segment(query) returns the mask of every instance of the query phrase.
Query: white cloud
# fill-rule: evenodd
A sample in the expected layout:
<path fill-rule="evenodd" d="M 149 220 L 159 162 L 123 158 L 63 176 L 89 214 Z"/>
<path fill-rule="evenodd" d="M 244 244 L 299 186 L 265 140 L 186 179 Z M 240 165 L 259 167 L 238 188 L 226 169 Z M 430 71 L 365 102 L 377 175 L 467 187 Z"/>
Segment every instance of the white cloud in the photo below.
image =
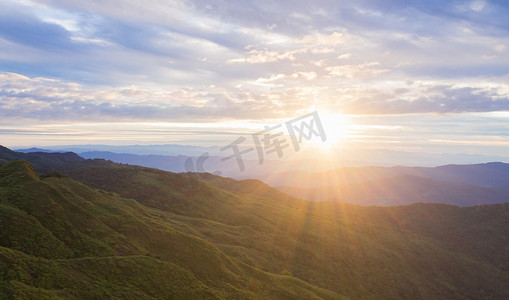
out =
<path fill-rule="evenodd" d="M 486 2 L 485 1 L 477 0 L 476 1 L 472 1 L 469 6 L 471 10 L 478 12 L 482 11 L 485 7 L 486 6 Z"/>
<path fill-rule="evenodd" d="M 295 54 L 305 52 L 305 50 L 283 51 L 255 50 L 251 50 L 247 53 L 249 57 L 245 58 L 240 58 L 232 59 L 228 60 L 228 63 L 246 63 L 255 64 L 275 62 L 283 60 L 295 61 L 296 59 Z"/>
<path fill-rule="evenodd" d="M 315 48 L 311 50 L 311 53 L 316 54 L 324 54 L 333 53 L 335 50 L 331 48 Z"/>
<path fill-rule="evenodd" d="M 325 70 L 327 70 L 331 76 L 337 77 L 356 78 L 365 78 L 375 76 L 379 74 L 384 73 L 389 71 L 388 69 L 384 69 L 377 67 L 381 64 L 378 62 L 371 62 L 367 63 L 354 65 L 354 64 L 336 66 L 326 67 Z"/>
<path fill-rule="evenodd" d="M 345 53 L 343 54 L 342 54 L 338 56 L 337 55 L 337 59 L 347 59 L 351 57 L 353 55 L 350 53 Z"/>
<path fill-rule="evenodd" d="M 506 46 L 504 45 L 497 45 L 494 49 L 496 50 L 494 51 L 501 52 L 499 53 L 505 52 L 506 48 Z"/>
<path fill-rule="evenodd" d="M 267 29 L 272 31 L 274 29 L 277 27 L 277 24 L 273 23 L 275 24 L 267 25 Z"/>
<path fill-rule="evenodd" d="M 318 66 L 316 67 L 320 67 L 324 66 L 326 61 L 322 59 L 323 60 L 312 60 L 309 62 L 313 65 Z"/>
<path fill-rule="evenodd" d="M 328 35 L 326 34 L 313 34 L 307 35 L 299 39 L 298 38 L 298 42 L 302 44 L 318 46 L 335 46 L 341 44 L 343 44 L 348 41 L 349 37 L 348 35 L 343 33 L 338 32 L 334 32 Z"/>
<path fill-rule="evenodd" d="M 70 120 L 78 122 L 92 122 L 140 120 L 149 121 L 196 121 L 201 122 L 234 119 L 251 119 L 268 118 L 286 113 L 271 102 L 267 95 L 227 91 L 216 87 L 199 90 L 193 89 L 188 90 L 182 89 L 168 92 L 143 89 L 137 86 L 121 87 L 117 88 L 103 87 L 87 88 L 81 84 L 37 77 L 31 78 L 13 73 L 0 73 L 0 116 L 3 121 L 24 119 L 41 120 Z"/>
<path fill-rule="evenodd" d="M 270 83 L 274 82 L 278 80 L 287 77 L 283 74 L 276 74 L 278 75 L 273 75 L 268 78 L 263 78 L 261 77 L 256 80 L 256 82 L 264 84 L 266 83 Z"/>
<path fill-rule="evenodd" d="M 291 77 L 294 78 L 302 78 L 306 80 L 312 80 L 316 78 L 317 77 L 317 73 L 313 72 L 296 72 L 298 73 L 293 73 Z"/>

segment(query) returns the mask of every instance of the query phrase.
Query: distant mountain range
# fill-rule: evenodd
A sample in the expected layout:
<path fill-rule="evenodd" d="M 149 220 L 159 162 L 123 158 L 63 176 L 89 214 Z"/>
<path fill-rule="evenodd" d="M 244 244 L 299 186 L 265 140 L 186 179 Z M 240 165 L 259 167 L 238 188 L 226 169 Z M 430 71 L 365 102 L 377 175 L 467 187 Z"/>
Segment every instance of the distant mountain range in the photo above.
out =
<path fill-rule="evenodd" d="M 474 185 L 486 187 L 509 189 L 509 164 L 497 162 L 478 164 L 468 165 L 448 165 L 430 168 L 422 167 L 372 167 L 350 168 L 341 168 L 324 172 L 316 172 L 296 171 L 277 173 L 264 180 L 266 182 L 274 186 L 294 186 L 310 188 L 325 186 L 334 186 L 340 184 L 356 184 L 386 178 L 408 175 L 429 178 L 439 181 Z"/>
<path fill-rule="evenodd" d="M 117 153 L 106 151 L 92 151 L 79 153 L 83 158 L 92 159 L 98 158 L 103 159 L 110 160 L 114 162 L 156 168 L 167 171 L 175 172 L 200 171 L 199 167 L 206 172 L 214 173 L 219 171 L 221 175 L 239 179 L 252 178 L 261 178 L 269 176 L 276 170 L 284 170 L 288 171 L 295 170 L 306 170 L 313 171 L 326 170 L 339 167 L 345 163 L 341 161 L 329 162 L 317 159 L 297 160 L 265 160 L 261 166 L 258 160 L 254 160 L 244 159 L 245 170 L 240 170 L 238 165 L 234 159 L 224 161 L 222 156 L 209 156 L 204 160 L 204 164 L 199 166 L 197 162 L 201 159 L 200 156 L 176 155 L 178 156 L 158 155 L 141 155 L 125 153 Z M 192 161 L 190 168 L 188 158 Z"/>
<path fill-rule="evenodd" d="M 361 162 L 356 162 L 336 161 L 332 162 L 316 159 L 294 160 L 272 160 L 266 159 L 262 165 L 257 159 L 243 159 L 245 166 L 245 170 L 240 170 L 238 165 L 234 159 L 224 161 L 224 152 L 221 156 L 213 154 L 220 152 L 212 147 L 203 147 L 170 145 L 160 145 L 161 149 L 172 149 L 168 152 L 181 153 L 185 153 L 185 155 L 138 154 L 130 153 L 119 153 L 108 151 L 89 151 L 79 152 L 88 149 L 84 146 L 62 147 L 66 151 L 72 151 L 87 159 L 97 159 L 95 158 L 110 160 L 114 162 L 156 168 L 167 171 L 175 172 L 198 171 L 202 170 L 212 173 L 220 172 L 224 176 L 232 177 L 240 179 L 251 178 L 260 178 L 271 175 L 275 169 L 283 171 L 301 170 L 316 171 L 320 171 L 332 169 L 345 165 L 365 165 Z M 152 146 L 119 146 L 110 148 L 119 149 L 136 152 L 139 147 L 144 151 L 148 151 Z M 18 149 L 17 152 L 28 153 L 44 152 L 51 153 L 55 150 L 36 148 Z M 199 157 L 207 152 L 207 157 L 204 161 L 204 165 L 198 165 L 197 161 L 204 159 Z M 191 159 L 191 164 L 186 160 Z M 153 152 L 158 152 L 157 149 Z"/>
<path fill-rule="evenodd" d="M 509 202 L 509 189 L 504 189 L 483 187 L 466 184 L 445 182 L 423 177 L 409 175 L 405 175 L 351 184 L 340 184 L 333 186 L 312 188 L 280 187 L 278 189 L 283 192 L 293 196 L 312 201 L 336 201 L 367 206 L 373 205 L 386 206 L 406 205 L 414 203 L 439 203 L 463 206 L 468 206 L 497 203 Z"/>
<path fill-rule="evenodd" d="M 268 183 L 291 195 L 312 201 L 335 201 L 363 205 L 377 205 L 388 206 L 403 205 L 421 202 L 430 203 L 440 203 L 465 206 L 509 202 L 509 164 L 501 163 L 487 163 L 472 165 L 449 165 L 432 168 L 412 167 L 381 167 L 341 168 L 336 170 L 318 173 L 297 171 L 275 174 L 264 179 Z"/>
<path fill-rule="evenodd" d="M 33 147 L 32 148 L 16 149 L 16 151 L 25 153 L 36 152 L 74 152 L 79 154 L 86 152 L 110 152 L 141 155 L 155 155 L 176 156 L 185 154 L 187 156 L 199 156 L 204 152 L 208 152 L 212 155 L 216 155 L 220 153 L 220 147 L 213 147 L 215 146 L 207 147 L 186 145 L 168 144 L 162 145 L 121 145 L 117 146 L 107 145 L 74 145 L 52 146 L 48 146 L 43 148 Z"/>
<path fill-rule="evenodd" d="M 448 164 L 475 164 L 480 162 L 495 161 L 509 162 L 509 156 L 504 156 L 458 153 L 454 154 L 442 153 L 421 153 L 379 149 L 364 150 L 360 149 L 351 150 L 342 148 L 323 152 L 323 149 L 307 145 L 298 152 L 285 151 L 284 156 L 279 158 L 275 155 L 266 159 L 272 163 L 285 164 L 285 168 L 278 172 L 294 170 L 288 168 L 291 161 L 322 161 L 327 160 L 327 164 L 310 164 L 300 169 L 307 171 L 325 171 L 341 167 L 390 166 L 400 165 L 405 166 L 423 166 L 430 167 Z M 188 156 L 197 157 L 206 152 L 211 156 L 227 156 L 226 152 L 220 150 L 222 146 L 211 146 L 207 147 L 190 145 L 165 144 L 161 145 L 122 145 L 118 146 L 106 145 L 71 145 L 51 146 L 17 149 L 18 152 L 74 152 L 78 154 L 89 152 L 124 154 L 132 154 L 144 156 L 159 155 L 172 157 L 177 156 Z M 251 157 L 243 157 L 247 160 L 252 160 L 248 169 L 254 174 L 259 166 L 256 155 L 253 151 Z M 336 153 L 332 158 L 331 153 Z"/>
<path fill-rule="evenodd" d="M 72 153 L 19 153 L 0 146 L 0 299 L 313 299 L 509 299 L 509 204 L 500 204 L 465 207 L 437 204 L 418 204 L 394 207 L 364 207 L 335 202 L 311 202 L 291 197 L 257 180 L 240 181 L 204 173 L 173 173 L 150 168 L 115 163 L 99 159 L 83 159 Z"/>
<path fill-rule="evenodd" d="M 336 201 L 367 206 L 371 205 L 386 206 L 404 205 L 421 202 L 430 203 L 439 203 L 466 206 L 509 202 L 509 164 L 501 163 L 492 163 L 469 165 L 449 165 L 431 168 L 419 167 L 356 167 L 340 168 L 323 172 L 309 172 L 297 170 L 289 172 L 278 173 L 273 171 L 303 167 L 310 168 L 324 162 L 314 160 L 285 162 L 269 161 L 260 168 L 249 168 L 244 172 L 239 172 L 236 164 L 225 165 L 220 157 L 208 157 L 205 171 L 222 169 L 222 176 L 229 176 L 239 179 L 248 177 L 259 179 L 292 196 L 312 201 Z M 121 154 L 105 151 L 99 152 L 81 153 L 84 158 L 100 158 L 131 165 L 138 165 L 176 172 L 196 171 L 196 169 L 186 169 L 187 156 L 174 156 Z M 30 156 L 37 157 L 37 161 L 58 157 L 75 160 L 83 158 L 71 152 L 60 153 L 30 152 L 32 153 L 17 153 L 19 160 Z M 255 161 L 246 161 L 246 166 L 257 165 Z M 196 163 L 196 157 L 190 157 Z"/>

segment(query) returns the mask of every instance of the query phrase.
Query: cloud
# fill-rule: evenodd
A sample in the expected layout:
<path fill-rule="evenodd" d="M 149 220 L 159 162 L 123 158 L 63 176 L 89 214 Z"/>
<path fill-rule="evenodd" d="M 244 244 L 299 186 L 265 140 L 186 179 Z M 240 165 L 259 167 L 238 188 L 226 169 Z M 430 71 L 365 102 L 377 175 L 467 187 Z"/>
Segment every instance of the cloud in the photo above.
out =
<path fill-rule="evenodd" d="M 293 54 L 305 52 L 305 50 L 285 51 L 280 51 L 258 50 L 252 50 L 247 53 L 248 57 L 246 58 L 240 58 L 232 59 L 228 60 L 228 63 L 248 63 L 252 64 L 265 63 L 275 62 L 283 60 L 295 61 L 297 59 Z"/>
<path fill-rule="evenodd" d="M 500 52 L 505 52 L 506 48 L 506 46 L 504 45 L 499 45 L 495 46 L 495 51 Z"/>
<path fill-rule="evenodd" d="M 73 119 L 104 120 L 145 118 L 153 120 L 172 118 L 202 121 L 229 118 L 259 118 L 289 115 L 313 105 L 340 109 L 357 114 L 373 114 L 426 112 L 498 111 L 506 109 L 504 84 L 509 66 L 506 50 L 509 26 L 504 20 L 509 6 L 502 1 L 441 2 L 437 1 L 315 1 L 225 1 L 211 3 L 207 1 L 107 1 L 49 0 L 34 2 L 4 0 L 0 12 L 0 69 L 7 78 L 0 90 L 3 117 Z M 407 80 L 424 83 L 421 87 L 405 85 Z M 426 89 L 440 86 L 441 93 Z M 485 85 L 479 88 L 474 82 L 481 82 Z"/>
<path fill-rule="evenodd" d="M 265 83 L 269 83 L 274 82 L 278 80 L 287 77 L 283 74 L 277 74 L 272 76 L 268 78 L 263 78 L 261 77 L 256 80 L 256 82 L 264 84 Z"/>
<path fill-rule="evenodd" d="M 90 83 L 139 84 L 143 80 L 150 84 L 153 80 L 189 84 L 213 80 L 225 82 L 251 74 L 253 80 L 266 74 L 264 69 L 248 67 L 252 65 L 286 61 L 285 72 L 300 71 L 290 67 L 309 61 L 331 60 L 345 53 L 353 53 L 355 57 L 369 57 L 386 65 L 387 60 L 407 59 L 421 62 L 428 67 L 426 74 L 434 64 L 441 65 L 444 61 L 432 53 L 443 53 L 444 60 L 455 59 L 459 63 L 469 64 L 474 57 L 461 49 L 491 49 L 506 42 L 497 32 L 504 29 L 497 16 L 508 9 L 500 3 L 483 2 L 483 16 L 466 15 L 454 5 L 444 5 L 440 2 L 396 1 L 386 5 L 376 1 L 346 2 L 317 1 L 309 4 L 301 1 L 255 2 L 247 1 L 212 3 L 204 1 L 174 2 L 149 1 L 142 4 L 132 1 L 102 1 L 100 5 L 95 2 L 49 0 L 38 3 L 13 4 L 8 7 L 14 7 L 5 39 L 20 46 L 9 45 L 9 56 L 19 53 L 14 62 L 5 55 L 0 57 L 0 66 L 3 70 L 39 76 L 56 77 Z M 73 49 L 62 62 L 52 53 L 66 50 Z M 246 63 L 246 66 L 225 70 L 224 63 Z M 478 60 L 493 55 L 484 51 L 476 56 Z M 14 34 L 13 26 L 21 27 L 22 36 Z M 40 36 L 40 40 L 27 38 L 30 32 Z M 456 31 L 458 27 L 472 32 L 466 35 Z M 30 50 L 21 46 L 32 44 L 38 48 Z M 433 37 L 433 43 L 422 43 L 428 37 Z M 414 67 L 408 70 L 413 76 L 418 68 Z M 44 43 L 51 44 L 52 52 L 45 48 Z M 24 61 L 24 57 L 33 58 L 31 62 Z M 480 3 L 468 2 L 476 8 Z M 385 57 L 379 57 L 386 52 L 392 53 Z M 440 71 L 438 66 L 431 71 Z"/>
<path fill-rule="evenodd" d="M 507 93 L 507 86 L 498 88 L 488 87 L 469 87 L 450 85 L 443 85 L 439 84 L 433 85 L 420 83 L 413 87 L 409 87 L 405 89 L 395 89 L 391 91 L 383 91 L 378 89 L 374 89 L 361 91 L 348 91 L 358 94 L 359 97 L 350 101 L 345 101 L 340 109 L 343 111 L 354 114 L 411 114 L 434 113 L 465 113 L 480 112 L 509 111 L 509 93 Z"/>
<path fill-rule="evenodd" d="M 201 122 L 237 119 L 263 119 L 286 114 L 263 95 L 252 95 L 240 92 L 182 90 L 174 91 L 170 93 L 150 91 L 133 86 L 119 89 L 112 88 L 90 89 L 76 83 L 65 82 L 43 78 L 30 78 L 22 75 L 10 73 L 0 73 L 0 115 L 3 120 L 13 119 L 95 121 L 129 121 L 133 120 L 173 122 Z"/>
<path fill-rule="evenodd" d="M 0 37 L 26 46 L 50 51 L 55 50 L 73 50 L 77 51 L 80 49 L 79 44 L 71 40 L 71 34 L 61 26 L 41 21 L 26 15 L 13 16 L 7 12 L 2 12 L 0 15 Z"/>
<path fill-rule="evenodd" d="M 309 45 L 318 46 L 333 46 L 347 42 L 348 38 L 346 34 L 338 32 L 334 32 L 328 35 L 326 34 L 310 34 L 298 39 L 298 43 Z M 331 52 L 330 48 L 324 48 L 329 49 L 324 52 L 329 53 Z"/>
<path fill-rule="evenodd" d="M 362 78 L 371 77 L 383 73 L 390 71 L 388 69 L 384 69 L 377 67 L 381 64 L 378 62 L 370 62 L 366 63 L 357 65 L 345 65 L 326 67 L 325 70 L 329 72 L 330 76 L 336 77 L 357 78 Z"/>
<path fill-rule="evenodd" d="M 337 55 L 337 59 L 346 59 L 351 57 L 353 55 L 350 53 L 345 53 L 343 54 L 342 54 L 338 56 Z"/>
<path fill-rule="evenodd" d="M 452 113 L 509 111 L 509 85 L 500 84 L 496 86 L 487 82 L 475 87 L 427 82 L 388 82 L 375 85 L 353 88 L 346 84 L 340 87 L 333 87 L 322 85 L 307 87 L 300 84 L 292 85 L 292 81 L 303 82 L 316 80 L 316 74 L 311 72 L 299 72 L 288 75 L 279 74 L 269 78 L 259 78 L 257 83 L 270 84 L 281 81 L 283 85 L 275 86 L 269 94 L 257 91 L 229 90 L 217 88 L 199 90 L 195 89 L 182 89 L 169 92 L 153 91 L 134 86 L 119 88 L 97 88 L 91 89 L 76 83 L 42 78 L 30 78 L 19 74 L 7 73 L 0 74 L 0 116 L 5 121 L 11 119 L 94 121 L 104 122 L 141 120 L 155 122 L 211 122 L 229 120 L 285 118 L 316 103 L 314 99 L 328 99 L 328 102 L 322 101 L 320 107 L 333 111 L 340 111 L 347 114 L 370 115 L 425 113 Z"/>
<path fill-rule="evenodd" d="M 478 1 L 472 1 L 469 6 L 474 11 L 478 12 L 482 11 L 485 7 L 486 3 L 485 1 L 481 1 L 477 0 Z"/>

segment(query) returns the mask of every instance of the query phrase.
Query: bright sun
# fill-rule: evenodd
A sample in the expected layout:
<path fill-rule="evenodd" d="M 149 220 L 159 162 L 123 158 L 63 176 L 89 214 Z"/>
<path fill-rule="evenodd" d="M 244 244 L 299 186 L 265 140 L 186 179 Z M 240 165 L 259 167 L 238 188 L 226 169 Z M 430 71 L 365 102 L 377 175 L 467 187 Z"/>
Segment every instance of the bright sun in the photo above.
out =
<path fill-rule="evenodd" d="M 348 120 L 344 115 L 336 113 L 324 112 L 319 112 L 319 116 L 325 132 L 327 137 L 327 140 L 319 145 L 320 147 L 328 149 L 332 148 L 338 145 L 345 140 L 347 134 L 348 128 Z"/>

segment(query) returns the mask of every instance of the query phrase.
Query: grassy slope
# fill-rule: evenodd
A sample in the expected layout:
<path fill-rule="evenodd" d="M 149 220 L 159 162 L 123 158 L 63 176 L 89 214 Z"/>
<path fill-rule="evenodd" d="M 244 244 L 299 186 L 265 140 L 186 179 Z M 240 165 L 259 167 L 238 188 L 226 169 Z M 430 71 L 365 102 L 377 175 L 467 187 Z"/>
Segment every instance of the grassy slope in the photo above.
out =
<path fill-rule="evenodd" d="M 338 294 L 311 286 L 293 277 L 266 273 L 230 258 L 208 242 L 200 238 L 175 229 L 157 211 L 151 210 L 132 200 L 125 199 L 113 194 L 95 190 L 67 178 L 50 177 L 41 180 L 27 162 L 17 161 L 0 168 L 0 219 L 1 225 L 0 271 L 3 296 L 22 299 L 45 295 L 49 298 L 61 297 L 65 298 L 96 299 L 112 297 L 123 298 L 232 298 L 340 298 Z"/>
<path fill-rule="evenodd" d="M 228 191 L 211 184 L 222 179 L 207 178 L 208 182 L 201 181 L 194 176 L 185 176 L 151 169 L 127 166 L 84 168 L 67 172 L 72 176 L 92 186 L 108 190 L 136 200 L 145 205 L 161 210 L 164 217 L 177 228 L 210 241 L 225 253 L 248 264 L 272 273 L 288 271 L 297 277 L 310 283 L 355 298 L 443 298 L 452 299 L 494 297 L 501 298 L 509 296 L 507 272 L 500 268 L 501 260 L 494 261 L 486 259 L 493 250 L 490 244 L 496 239 L 500 244 L 500 236 L 508 236 L 503 224 L 480 225 L 477 230 L 483 235 L 478 239 L 469 236 L 469 230 L 458 231 L 454 228 L 465 226 L 465 219 L 456 216 L 450 223 L 444 222 L 435 225 L 444 234 L 441 238 L 421 230 L 435 226 L 424 218 L 415 219 L 421 209 L 366 208 L 330 203 L 310 203 L 273 192 L 273 197 L 267 198 L 267 186 L 254 181 L 236 183 L 227 180 L 219 185 Z M 446 218 L 458 215 L 470 216 L 469 210 L 431 205 Z M 462 249 L 471 242 L 480 246 L 475 250 Z M 457 242 L 456 234 L 461 234 L 463 241 Z M 495 220 L 505 217 L 495 215 Z M 241 193 L 246 189 L 250 194 Z M 506 205 L 502 211 L 508 211 Z M 470 229 L 476 229 L 475 223 Z M 400 222 L 408 224 L 403 227 Z"/>

